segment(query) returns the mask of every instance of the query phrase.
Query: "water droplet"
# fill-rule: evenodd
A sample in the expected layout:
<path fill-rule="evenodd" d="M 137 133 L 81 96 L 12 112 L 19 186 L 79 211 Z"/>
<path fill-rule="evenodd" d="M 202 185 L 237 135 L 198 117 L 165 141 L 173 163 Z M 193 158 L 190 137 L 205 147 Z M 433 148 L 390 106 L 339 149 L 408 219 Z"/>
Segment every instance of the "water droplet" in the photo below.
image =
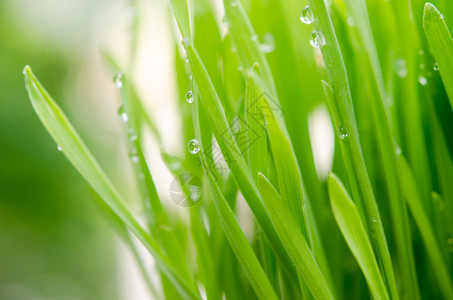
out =
<path fill-rule="evenodd" d="M 137 140 L 137 135 L 136 135 L 134 130 L 131 128 L 130 128 L 127 133 L 127 136 L 130 141 L 134 141 Z"/>
<path fill-rule="evenodd" d="M 187 37 L 183 37 L 182 40 L 182 45 L 185 49 L 188 45 L 189 47 L 190 41 Z"/>
<path fill-rule="evenodd" d="M 190 90 L 186 93 L 185 98 L 186 102 L 190 104 L 191 102 L 192 104 L 194 100 L 193 96 L 193 94 L 192 90 Z"/>
<path fill-rule="evenodd" d="M 251 40 L 255 42 L 258 41 L 258 35 L 254 34 L 251 36 Z"/>
<path fill-rule="evenodd" d="M 326 42 L 324 36 L 320 31 L 314 30 L 311 36 L 310 43 L 313 47 L 317 48 L 321 48 L 324 47 Z"/>
<path fill-rule="evenodd" d="M 434 64 L 433 68 L 434 70 L 435 71 L 439 71 L 439 67 L 437 62 L 435 63 Z"/>
<path fill-rule="evenodd" d="M 418 79 L 419 83 L 424 86 L 427 84 L 427 79 L 423 76 L 419 76 Z"/>
<path fill-rule="evenodd" d="M 259 47 L 263 53 L 270 53 L 274 51 L 275 47 L 275 39 L 272 33 L 265 33 L 262 38 L 262 42 Z"/>
<path fill-rule="evenodd" d="M 395 70 L 397 74 L 400 78 L 404 78 L 406 77 L 408 72 L 406 68 L 406 63 L 404 59 L 400 57 L 400 58 L 397 59 L 395 63 Z"/>
<path fill-rule="evenodd" d="M 123 80 L 122 82 L 123 76 L 123 72 L 119 72 L 115 74 L 113 78 L 113 82 L 115 87 L 119 89 L 122 88 L 123 84 Z"/>
<path fill-rule="evenodd" d="M 57 148 L 57 150 L 61 152 L 62 150 L 61 146 L 58 145 Z"/>
<path fill-rule="evenodd" d="M 419 66 L 420 71 L 421 70 L 424 70 L 425 68 L 425 66 L 422 62 Z"/>
<path fill-rule="evenodd" d="M 373 223 L 377 223 L 377 217 L 375 217 L 372 219 Z"/>
<path fill-rule="evenodd" d="M 419 56 L 423 56 L 424 54 L 424 50 L 420 49 L 422 50 L 419 50 L 418 54 Z"/>
<path fill-rule="evenodd" d="M 402 150 L 400 146 L 397 144 L 395 144 L 395 151 L 398 157 L 399 156 L 402 154 Z"/>
<path fill-rule="evenodd" d="M 308 6 L 306 6 L 302 11 L 300 17 L 300 21 L 305 24 L 309 24 L 313 23 L 314 17 L 313 19 L 313 14 L 310 7 Z"/>
<path fill-rule="evenodd" d="M 348 133 L 345 127 L 343 126 L 339 126 L 337 130 L 338 131 L 338 135 L 340 139 L 345 139 L 348 135 Z"/>
<path fill-rule="evenodd" d="M 353 26 L 355 25 L 355 21 L 353 17 L 351 17 L 351 16 L 347 18 L 347 23 L 349 26 Z"/>
<path fill-rule="evenodd" d="M 223 22 L 224 26 L 228 28 L 228 26 L 229 28 L 231 24 L 231 20 L 225 15 L 222 19 L 222 24 Z"/>
<path fill-rule="evenodd" d="M 128 116 L 126 112 L 125 111 L 123 106 L 120 106 L 119 110 L 118 111 L 118 115 L 120 119 L 123 123 L 127 123 L 128 121 Z"/>
<path fill-rule="evenodd" d="M 144 180 L 145 178 L 145 174 L 142 172 L 139 173 L 139 178 L 140 180 Z"/>
<path fill-rule="evenodd" d="M 200 150 L 200 146 L 198 141 L 195 139 L 191 139 L 188 144 L 188 148 L 189 152 L 193 154 L 197 154 Z"/>
<path fill-rule="evenodd" d="M 191 68 L 189 61 L 189 59 L 187 58 L 185 58 L 184 63 L 185 61 L 184 66 L 186 74 L 191 74 L 192 71 Z"/>
<path fill-rule="evenodd" d="M 333 61 L 328 61 L 330 62 L 326 65 L 330 68 L 334 67 L 333 66 Z"/>
<path fill-rule="evenodd" d="M 133 163 L 137 163 L 139 162 L 139 158 L 137 154 L 137 150 L 136 148 L 132 148 L 129 155 L 130 155 L 131 160 Z"/>

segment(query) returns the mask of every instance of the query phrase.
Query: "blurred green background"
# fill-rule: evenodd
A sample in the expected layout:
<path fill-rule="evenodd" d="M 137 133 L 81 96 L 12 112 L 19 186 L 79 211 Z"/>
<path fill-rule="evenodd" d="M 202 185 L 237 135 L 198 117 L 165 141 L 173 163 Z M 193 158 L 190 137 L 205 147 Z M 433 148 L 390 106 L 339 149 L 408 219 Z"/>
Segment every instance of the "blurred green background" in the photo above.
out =
<path fill-rule="evenodd" d="M 92 45 L 93 35 L 107 25 L 109 21 L 99 24 L 99 15 L 114 11 L 121 1 L 95 0 L 62 1 L 0 0 L 0 300 L 33 299 L 119 299 L 117 264 L 113 234 L 101 217 L 92 201 L 93 195 L 89 188 L 62 154 L 41 125 L 30 104 L 24 88 L 22 69 L 27 63 L 34 68 L 53 96 L 75 121 L 83 133 L 87 133 L 86 140 L 100 152 L 108 146 L 108 141 L 114 140 L 116 136 L 101 119 L 97 125 L 89 112 L 96 111 L 96 94 L 88 89 L 74 94 L 83 97 L 78 106 L 87 104 L 84 110 L 76 110 L 69 97 L 64 97 L 77 86 L 76 76 L 88 54 L 96 50 Z M 113 158 L 103 155 L 99 161 L 106 163 Z M 104 139 L 93 139 L 96 134 L 104 135 Z M 111 163 L 105 167 L 112 170 L 116 166 Z"/>

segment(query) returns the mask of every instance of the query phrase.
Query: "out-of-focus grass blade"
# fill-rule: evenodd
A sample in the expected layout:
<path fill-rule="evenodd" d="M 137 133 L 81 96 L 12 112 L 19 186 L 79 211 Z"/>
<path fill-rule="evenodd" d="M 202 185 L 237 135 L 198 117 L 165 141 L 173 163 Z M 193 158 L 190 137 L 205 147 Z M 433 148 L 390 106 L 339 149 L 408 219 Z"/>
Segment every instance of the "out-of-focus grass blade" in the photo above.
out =
<path fill-rule="evenodd" d="M 249 76 L 246 84 L 245 99 L 244 103 L 246 131 L 246 146 L 247 159 L 252 175 L 256 181 L 257 172 L 260 172 L 266 175 L 268 174 L 268 156 L 267 141 L 264 116 L 263 116 L 259 107 L 260 103 L 259 99 L 262 95 L 261 89 L 258 88 L 254 80 L 254 76 Z M 257 77 L 260 72 L 259 67 L 256 63 L 250 71 L 256 73 Z"/>
<path fill-rule="evenodd" d="M 198 114 L 199 113 L 198 102 L 195 101 L 193 110 L 194 116 L 194 123 L 195 133 L 202 150 L 199 152 L 203 167 L 208 178 L 209 187 L 223 229 L 230 245 L 248 277 L 257 295 L 261 299 L 277 299 L 275 292 L 250 245 L 237 220 L 232 210 L 215 180 L 208 166 L 204 153 Z"/>
<path fill-rule="evenodd" d="M 188 1 L 186 0 L 169 0 L 170 6 L 172 11 L 174 15 L 182 36 L 184 44 L 192 43 L 192 36 L 191 31 L 189 14 Z M 184 39 L 188 39 L 185 42 Z"/>
<path fill-rule="evenodd" d="M 365 163 L 358 134 L 357 124 L 352 103 L 351 95 L 348 78 L 343 58 L 333 25 L 324 0 L 309 0 L 309 4 L 312 10 L 314 18 L 315 35 L 319 37 L 321 52 L 324 60 L 329 66 L 327 72 L 333 89 L 324 89 L 328 92 L 327 98 L 332 115 L 338 137 L 339 137 L 343 156 L 348 174 L 349 180 L 352 186 L 353 196 L 361 213 L 366 212 L 364 216 L 370 230 L 373 230 L 377 248 L 377 253 L 383 266 L 386 282 L 389 286 L 392 296 L 396 299 L 398 298 L 396 282 L 389 250 L 380 215 Z M 378 222 L 371 222 L 375 217 Z"/>
<path fill-rule="evenodd" d="M 316 299 L 334 299 L 333 295 L 326 280 L 317 263 L 308 245 L 306 240 L 288 207 L 283 204 L 284 202 L 276 190 L 264 175 L 259 172 L 258 179 L 258 185 L 265 202 L 273 223 L 276 229 L 278 234 L 304 281 Z"/>
<path fill-rule="evenodd" d="M 384 282 L 381 276 L 380 271 L 364 226 L 361 220 L 361 218 L 355 205 L 349 196 L 343 185 L 338 177 L 332 173 L 329 173 L 328 184 L 329 195 L 334 216 L 348 245 L 362 270 L 374 299 L 389 299 Z"/>
<path fill-rule="evenodd" d="M 256 62 L 260 67 L 262 76 L 266 86 L 266 90 L 270 93 L 272 97 L 276 99 L 277 95 L 275 85 L 270 67 L 263 52 L 260 50 L 259 45 L 258 37 L 253 28 L 241 2 L 236 0 L 224 0 L 225 14 L 225 20 L 228 30 L 236 49 L 239 61 L 244 73 L 245 78 L 248 74 L 248 69 L 251 68 Z"/>
<path fill-rule="evenodd" d="M 422 204 L 416 181 L 409 165 L 404 156 L 400 155 L 399 159 L 403 182 L 403 191 L 410 210 L 419 229 L 431 263 L 430 265 L 433 270 L 445 299 L 453 299 L 453 283 L 448 270 L 447 265 L 442 256 L 442 253 L 437 242 L 432 226 Z"/>
<path fill-rule="evenodd" d="M 431 51 L 438 65 L 439 70 L 453 110 L 453 40 L 442 15 L 433 4 L 427 2 L 424 9 L 423 24 L 427 40 Z"/>
<path fill-rule="evenodd" d="M 200 299 L 195 283 L 184 281 L 174 267 L 162 253 L 158 245 L 143 228 L 125 205 L 121 197 L 93 157 L 65 115 L 33 74 L 30 67 L 26 66 L 24 70 L 25 79 L 25 83 L 30 99 L 35 111 L 48 132 L 61 148 L 67 158 L 104 201 L 109 208 L 118 216 L 137 237 L 154 257 L 157 263 L 162 270 L 172 281 L 181 293 L 191 299 Z"/>

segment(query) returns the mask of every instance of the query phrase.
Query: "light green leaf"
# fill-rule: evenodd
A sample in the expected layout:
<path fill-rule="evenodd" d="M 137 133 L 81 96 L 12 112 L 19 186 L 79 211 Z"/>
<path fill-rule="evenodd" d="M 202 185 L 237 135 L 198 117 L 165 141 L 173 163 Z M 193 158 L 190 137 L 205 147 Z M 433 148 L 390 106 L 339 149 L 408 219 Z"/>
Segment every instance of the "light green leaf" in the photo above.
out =
<path fill-rule="evenodd" d="M 256 186 L 235 139 L 227 120 L 219 98 L 199 55 L 191 44 L 186 49 L 196 85 L 200 95 L 201 105 L 202 105 L 224 157 L 228 157 L 227 163 L 238 186 L 248 204 L 256 219 L 268 238 L 272 246 L 289 271 L 293 269 L 281 242 L 278 238 L 263 204 Z"/>
<path fill-rule="evenodd" d="M 186 0 L 169 0 L 170 6 L 177 23 L 183 39 L 183 43 L 188 44 L 192 43 L 192 36 L 191 31 L 189 14 L 188 1 Z M 185 42 L 184 39 L 188 39 Z"/>
<path fill-rule="evenodd" d="M 316 299 L 334 299 L 333 295 L 326 280 L 317 263 L 299 227 L 285 203 L 273 186 L 263 174 L 259 173 L 258 178 L 258 185 L 265 202 L 273 223 L 281 240 L 283 241 L 285 247 L 304 281 Z"/>
<path fill-rule="evenodd" d="M 453 40 L 451 35 L 442 15 L 433 4 L 426 2 L 424 10 L 423 23 L 426 36 L 431 51 L 438 65 L 441 76 L 446 90 L 449 97 L 450 103 L 453 110 Z"/>
<path fill-rule="evenodd" d="M 358 210 L 345 189 L 339 178 L 334 174 L 330 172 L 328 180 L 328 188 L 333 214 L 347 243 L 358 263 L 364 275 L 374 299 L 389 299 L 373 250 L 360 216 Z"/>
<path fill-rule="evenodd" d="M 193 108 L 195 124 L 194 124 L 196 136 L 201 146 L 200 155 L 203 167 L 208 178 L 209 188 L 224 232 L 229 243 L 252 285 L 257 295 L 261 299 L 277 299 L 275 292 L 250 245 L 235 216 L 218 185 L 208 166 L 202 145 L 203 145 L 199 123 L 198 101 Z"/>
<path fill-rule="evenodd" d="M 68 159 L 79 172 L 82 176 L 92 187 L 105 203 L 118 217 L 137 237 L 154 257 L 159 267 L 171 280 L 180 293 L 191 299 L 200 299 L 197 288 L 194 282 L 186 282 L 176 270 L 172 264 L 163 254 L 157 243 L 143 228 L 125 205 L 123 200 L 85 145 L 63 112 L 36 78 L 28 65 L 24 70 L 26 88 L 35 111 L 48 132 L 60 147 Z"/>

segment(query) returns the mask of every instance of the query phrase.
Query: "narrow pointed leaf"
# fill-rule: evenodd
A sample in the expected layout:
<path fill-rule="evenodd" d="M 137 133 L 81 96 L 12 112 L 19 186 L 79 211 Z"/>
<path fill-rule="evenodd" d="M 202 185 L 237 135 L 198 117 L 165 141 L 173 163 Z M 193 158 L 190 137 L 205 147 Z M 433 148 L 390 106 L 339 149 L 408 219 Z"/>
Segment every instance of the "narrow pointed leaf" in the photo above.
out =
<path fill-rule="evenodd" d="M 334 216 L 341 231 L 348 245 L 362 270 L 374 299 L 389 299 L 384 283 L 380 273 L 379 268 L 363 223 L 356 207 L 338 177 L 331 172 L 328 182 L 329 195 Z"/>
<path fill-rule="evenodd" d="M 185 282 L 173 266 L 163 254 L 158 245 L 143 228 L 125 205 L 123 200 L 94 158 L 58 105 L 54 101 L 48 93 L 36 78 L 28 66 L 24 69 L 25 83 L 32 104 L 37 114 L 44 126 L 52 137 L 61 148 L 68 159 L 84 178 L 92 187 L 105 203 L 118 217 L 137 237 L 154 257 L 156 262 L 165 274 L 170 278 L 177 289 L 183 294 L 190 299 L 200 299 L 195 283 L 191 283 Z"/>
<path fill-rule="evenodd" d="M 449 97 L 450 103 L 453 110 L 453 39 L 446 24 L 442 15 L 433 4 L 427 2 L 424 9 L 423 24 L 427 40 L 428 40 L 429 47 L 438 65 L 441 76 L 446 90 Z"/>
<path fill-rule="evenodd" d="M 276 229 L 278 234 L 301 276 L 313 295 L 317 299 L 334 299 L 333 295 L 326 280 L 317 263 L 299 227 L 285 203 L 272 185 L 264 175 L 260 173 L 258 176 L 258 185 L 265 202 L 273 223 Z"/>

